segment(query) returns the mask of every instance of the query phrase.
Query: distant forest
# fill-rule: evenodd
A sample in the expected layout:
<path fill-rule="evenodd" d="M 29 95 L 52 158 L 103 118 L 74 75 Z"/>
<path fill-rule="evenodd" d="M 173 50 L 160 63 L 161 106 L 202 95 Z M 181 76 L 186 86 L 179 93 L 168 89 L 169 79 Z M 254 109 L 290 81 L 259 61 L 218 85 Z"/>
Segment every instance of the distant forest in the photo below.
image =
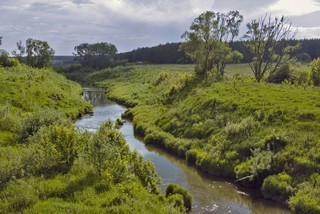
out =
<path fill-rule="evenodd" d="M 165 44 L 161 44 L 157 46 L 153 47 L 149 47 L 139 48 L 129 52 L 121 53 L 117 54 L 119 58 L 124 60 L 126 59 L 130 62 L 138 62 L 156 64 L 179 64 L 192 63 L 192 61 L 183 53 L 179 51 L 179 47 L 181 43 L 169 43 Z M 295 56 L 298 61 L 309 62 L 319 57 L 320 57 L 320 39 L 306 39 L 304 40 L 295 40 L 287 41 L 288 43 L 293 44 L 300 42 L 301 44 L 301 49 L 296 52 Z M 243 54 L 243 59 L 240 61 L 243 63 L 247 63 L 251 61 L 251 57 L 250 53 L 242 41 L 236 41 L 231 44 L 231 47 L 235 50 L 237 50 Z"/>
<path fill-rule="evenodd" d="M 121 60 L 128 60 L 129 63 L 134 63 L 139 62 L 139 63 L 162 64 L 186 64 L 193 63 L 183 52 L 179 51 L 179 47 L 182 43 L 167 43 L 152 47 L 147 47 L 135 49 L 131 51 L 117 54 L 117 57 Z M 296 52 L 295 56 L 298 61 L 305 62 L 309 62 L 319 57 L 320 57 L 320 39 L 306 39 L 304 40 L 296 40 L 286 41 L 292 45 L 298 42 L 302 43 L 301 44 L 301 49 Z M 243 63 L 247 63 L 251 61 L 251 57 L 250 53 L 246 47 L 245 48 L 244 42 L 236 41 L 231 44 L 231 47 L 235 50 L 237 50 L 243 54 L 243 59 L 239 62 Z M 53 60 L 53 64 L 58 65 L 69 65 L 74 63 L 75 56 L 54 56 Z"/>

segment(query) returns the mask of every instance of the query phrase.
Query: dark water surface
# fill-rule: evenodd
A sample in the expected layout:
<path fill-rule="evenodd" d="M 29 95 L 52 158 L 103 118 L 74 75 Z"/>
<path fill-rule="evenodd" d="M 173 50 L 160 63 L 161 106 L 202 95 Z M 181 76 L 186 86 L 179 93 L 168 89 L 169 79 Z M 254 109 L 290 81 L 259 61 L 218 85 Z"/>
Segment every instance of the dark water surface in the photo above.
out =
<path fill-rule="evenodd" d="M 187 164 L 185 160 L 177 158 L 161 149 L 143 143 L 134 135 L 132 122 L 126 122 L 120 130 L 123 134 L 127 142 L 131 148 L 137 150 L 146 159 L 150 160 L 154 163 L 157 172 L 163 181 L 160 187 L 163 192 L 168 183 L 176 183 L 186 188 L 193 195 L 193 204 L 192 213 L 234 213 L 245 214 L 249 213 L 262 214 L 286 214 L 290 212 L 284 207 L 275 202 L 263 199 L 257 191 L 237 186 L 230 181 L 223 179 L 217 178 L 201 173 L 194 167 Z M 84 98 L 95 106 L 93 115 L 86 115 L 75 123 L 77 126 L 91 131 L 96 131 L 104 121 L 110 118 L 113 121 L 121 117 L 121 114 L 127 109 L 105 98 L 103 91 L 90 88 L 85 88 Z"/>

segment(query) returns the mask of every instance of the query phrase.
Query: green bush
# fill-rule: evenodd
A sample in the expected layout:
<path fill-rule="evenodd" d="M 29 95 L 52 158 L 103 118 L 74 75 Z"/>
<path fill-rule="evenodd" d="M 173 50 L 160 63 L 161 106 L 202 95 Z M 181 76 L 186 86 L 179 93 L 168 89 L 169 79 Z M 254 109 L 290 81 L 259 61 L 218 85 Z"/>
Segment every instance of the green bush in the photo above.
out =
<path fill-rule="evenodd" d="M 192 197 L 190 193 L 186 190 L 184 189 L 180 186 L 176 184 L 171 184 L 173 183 L 169 184 L 168 185 L 166 189 L 166 197 L 169 197 L 173 195 L 181 195 L 183 199 L 183 204 L 187 211 L 191 211 L 192 205 Z M 178 201 L 175 203 L 181 204 Z M 178 199 L 177 197 L 176 199 Z"/>
<path fill-rule="evenodd" d="M 304 182 L 298 186 L 298 190 L 296 194 L 292 197 L 290 198 L 289 202 L 289 206 L 292 212 L 297 214 L 304 213 L 312 214 L 316 214 L 320 213 L 320 174 L 313 174 L 308 181 Z"/>
<path fill-rule="evenodd" d="M 0 66 L 5 67 L 16 67 L 21 65 L 18 59 L 13 58 L 9 58 L 8 54 L 7 52 L 3 52 L 0 56 Z"/>
<path fill-rule="evenodd" d="M 274 72 L 270 73 L 267 79 L 267 82 L 274 83 L 281 83 L 285 81 L 286 80 L 290 82 L 292 79 L 292 72 L 290 68 L 289 64 L 285 64 L 280 67 Z"/>
<path fill-rule="evenodd" d="M 315 86 L 320 86 L 320 58 L 317 59 L 311 62 L 310 66 L 311 68 L 311 78 Z"/>
<path fill-rule="evenodd" d="M 24 119 L 21 132 L 22 138 L 24 140 L 33 135 L 43 126 L 48 127 L 53 124 L 57 123 L 61 123 L 65 118 L 64 114 L 60 111 L 54 111 L 50 109 L 39 109 L 35 111 L 35 112 Z"/>
<path fill-rule="evenodd" d="M 287 201 L 294 191 L 294 189 L 292 186 L 292 180 L 291 176 L 285 173 L 281 173 L 276 175 L 271 175 L 264 179 L 263 184 L 261 190 L 262 190 L 262 194 L 267 198 L 282 201 Z"/>
<path fill-rule="evenodd" d="M 294 83 L 300 85 L 311 85 L 313 84 L 312 75 L 311 69 L 307 68 L 301 68 L 297 70 L 294 75 Z"/>

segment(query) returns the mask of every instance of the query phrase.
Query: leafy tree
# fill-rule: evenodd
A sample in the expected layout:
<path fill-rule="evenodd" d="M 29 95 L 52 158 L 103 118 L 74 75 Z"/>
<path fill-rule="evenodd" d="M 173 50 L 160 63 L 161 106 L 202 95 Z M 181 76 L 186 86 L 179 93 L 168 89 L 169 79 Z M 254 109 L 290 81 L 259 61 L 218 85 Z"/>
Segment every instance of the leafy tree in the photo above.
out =
<path fill-rule="evenodd" d="M 182 36 L 187 41 L 179 47 L 190 57 L 197 62 L 197 66 L 195 72 L 200 77 L 206 79 L 208 73 L 215 69 L 219 76 L 223 76 L 226 64 L 242 58 L 242 54 L 237 51 L 232 51 L 229 43 L 233 41 L 239 35 L 239 27 L 243 20 L 243 16 L 237 11 L 231 11 L 225 14 L 223 13 L 217 13 L 210 11 L 206 11 L 198 16 L 194 21 L 190 27 L 190 31 L 185 32 Z"/>
<path fill-rule="evenodd" d="M 20 51 L 19 55 L 16 51 L 16 53 L 20 56 L 18 57 L 22 57 L 22 53 L 26 53 L 27 54 L 26 59 L 26 64 L 30 66 L 39 68 L 50 67 L 52 62 L 52 59 L 55 53 L 55 51 L 49 46 L 48 42 L 39 40 L 35 40 L 30 38 L 26 40 L 26 43 L 24 47 L 20 41 L 17 43 L 18 49 Z"/>
<path fill-rule="evenodd" d="M 17 47 L 17 50 L 15 50 L 11 53 L 21 62 L 22 62 L 22 58 L 26 52 L 26 49 L 21 40 L 20 41 L 16 43 Z"/>
<path fill-rule="evenodd" d="M 248 31 L 246 33 L 244 37 L 245 41 L 245 44 L 249 49 L 253 56 L 252 60 L 249 64 L 252 70 L 257 81 L 260 82 L 264 75 L 267 71 L 274 72 L 284 63 L 288 62 L 291 58 L 291 54 L 299 48 L 300 43 L 293 45 L 289 45 L 286 41 L 294 39 L 295 33 L 292 29 L 291 25 L 284 17 L 278 18 L 276 17 L 273 21 L 271 16 L 266 16 L 264 17 L 253 21 L 247 24 Z"/>
<path fill-rule="evenodd" d="M 109 67 L 113 67 L 116 63 L 116 56 L 117 50 L 116 46 L 110 43 L 105 42 L 101 42 L 99 43 L 92 44 L 84 43 L 79 45 L 74 48 L 75 53 L 72 53 L 76 56 L 76 60 L 83 66 L 92 68 L 97 69 L 101 69 Z"/>

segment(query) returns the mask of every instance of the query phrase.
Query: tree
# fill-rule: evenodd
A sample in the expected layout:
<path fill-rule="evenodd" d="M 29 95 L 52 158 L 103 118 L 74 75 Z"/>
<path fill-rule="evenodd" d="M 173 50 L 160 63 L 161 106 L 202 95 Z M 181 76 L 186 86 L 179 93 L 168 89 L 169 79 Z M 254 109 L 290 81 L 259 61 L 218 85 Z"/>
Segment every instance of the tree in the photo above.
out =
<path fill-rule="evenodd" d="M 26 58 L 26 64 L 33 67 L 41 68 L 46 67 L 50 67 L 52 63 L 52 59 L 55 53 L 55 51 L 49 46 L 48 42 L 39 40 L 35 40 L 30 38 L 26 40 L 26 43 L 25 48 L 19 41 L 17 44 L 19 50 L 19 45 L 21 45 L 20 49 L 25 51 L 27 55 Z"/>
<path fill-rule="evenodd" d="M 116 56 L 117 50 L 116 46 L 110 43 L 105 42 L 101 42 L 99 43 L 92 44 L 84 43 L 79 45 L 74 48 L 75 53 L 73 53 L 76 57 L 76 61 L 77 61 L 82 65 L 85 67 L 88 67 L 96 69 L 102 69 L 108 67 L 113 67 L 116 63 Z"/>
<path fill-rule="evenodd" d="M 237 11 L 231 11 L 226 14 L 217 12 L 207 11 L 198 16 L 194 21 L 190 27 L 190 31 L 185 32 L 182 36 L 187 41 L 179 47 L 190 57 L 196 61 L 197 65 L 195 71 L 198 76 L 207 80 L 207 74 L 215 69 L 219 76 L 223 76 L 226 64 L 242 58 L 242 54 L 237 51 L 232 51 L 230 44 L 239 34 L 239 27 L 243 20 L 243 16 Z"/>
<path fill-rule="evenodd" d="M 283 64 L 288 62 L 291 58 L 291 54 L 299 48 L 300 44 L 293 45 L 289 45 L 286 41 L 294 39 L 295 33 L 292 29 L 291 24 L 282 15 L 281 19 L 276 17 L 273 21 L 271 17 L 266 15 L 258 20 L 254 20 L 250 23 L 247 24 L 248 31 L 246 33 L 244 37 L 245 41 L 245 44 L 249 49 L 252 54 L 252 60 L 249 64 L 251 69 L 252 70 L 257 81 L 260 82 L 264 75 L 267 71 L 274 72 Z"/>
<path fill-rule="evenodd" d="M 26 49 L 21 40 L 20 41 L 16 43 L 17 47 L 17 50 L 15 50 L 11 53 L 17 58 L 15 59 L 19 60 L 19 62 L 22 62 L 22 58 L 24 55 L 26 51 Z"/>
<path fill-rule="evenodd" d="M 0 37 L 0 45 L 2 45 L 2 41 L 3 37 L 1 35 Z"/>

